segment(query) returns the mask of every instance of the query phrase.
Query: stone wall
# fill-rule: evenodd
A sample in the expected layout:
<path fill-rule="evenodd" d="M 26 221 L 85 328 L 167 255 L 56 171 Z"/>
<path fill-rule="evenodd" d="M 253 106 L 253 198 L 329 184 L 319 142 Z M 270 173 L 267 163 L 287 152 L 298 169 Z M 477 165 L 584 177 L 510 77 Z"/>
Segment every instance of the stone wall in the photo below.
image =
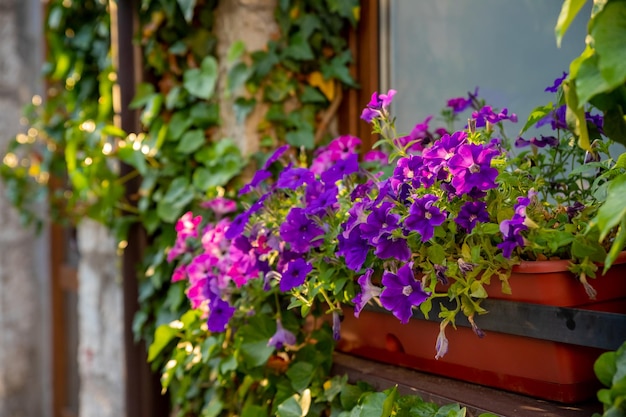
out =
<path fill-rule="evenodd" d="M 33 231 L 20 227 L 19 216 L 4 197 L 4 187 L 0 184 L 0 417 L 31 417 L 48 416 L 51 402 L 50 377 L 49 373 L 50 351 L 49 315 L 43 313 L 49 309 L 47 235 L 36 237 Z M 38 76 L 41 65 L 41 28 L 40 21 L 41 3 L 36 0 L 0 0 L 0 98 L 0 155 L 4 155 L 5 148 L 9 140 L 23 128 L 19 123 L 22 107 L 38 89 Z"/>
<path fill-rule="evenodd" d="M 83 220 L 78 227 L 78 247 L 80 258 L 78 271 L 79 291 L 78 311 L 79 325 L 79 372 L 80 378 L 79 415 L 87 417 L 117 417 L 125 415 L 124 349 L 123 334 L 123 298 L 120 268 L 120 260 L 116 253 L 116 243 L 103 225 L 90 220 Z"/>

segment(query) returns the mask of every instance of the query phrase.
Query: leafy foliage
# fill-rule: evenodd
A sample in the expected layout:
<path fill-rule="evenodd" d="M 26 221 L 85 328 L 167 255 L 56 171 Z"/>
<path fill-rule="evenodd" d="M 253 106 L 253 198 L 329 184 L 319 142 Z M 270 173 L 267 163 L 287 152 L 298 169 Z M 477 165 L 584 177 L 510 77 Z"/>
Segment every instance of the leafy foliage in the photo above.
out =
<path fill-rule="evenodd" d="M 599 380 L 606 387 L 598 391 L 598 398 L 603 405 L 603 417 L 621 417 L 626 416 L 626 342 L 622 346 L 615 351 L 606 352 L 602 354 L 594 364 L 594 370 Z M 593 417 L 600 416 L 596 412 Z"/>

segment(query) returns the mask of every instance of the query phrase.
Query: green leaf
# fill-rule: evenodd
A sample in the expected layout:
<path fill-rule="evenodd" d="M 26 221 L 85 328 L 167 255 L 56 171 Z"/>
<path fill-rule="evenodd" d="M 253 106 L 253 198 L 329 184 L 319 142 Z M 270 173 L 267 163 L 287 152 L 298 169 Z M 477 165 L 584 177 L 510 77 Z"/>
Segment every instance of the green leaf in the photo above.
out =
<path fill-rule="evenodd" d="M 362 399 L 360 412 L 358 417 L 383 417 L 384 405 L 388 395 L 382 392 L 371 392 L 363 395 Z"/>
<path fill-rule="evenodd" d="M 608 111 L 604 112 L 604 116 L 603 129 L 607 137 L 608 137 L 612 140 L 626 145 L 626 122 L 622 108 L 618 105 L 617 105 L 610 108 Z"/>
<path fill-rule="evenodd" d="M 183 135 L 181 139 L 176 148 L 176 151 L 185 154 L 190 154 L 199 149 L 206 141 L 204 131 L 198 129 L 194 129 L 187 132 Z"/>
<path fill-rule="evenodd" d="M 311 48 L 307 40 L 302 32 L 298 32 L 291 37 L 289 41 L 289 45 L 285 49 L 283 53 L 285 57 L 303 61 L 307 60 L 311 60 L 315 57 Z"/>
<path fill-rule="evenodd" d="M 241 40 L 236 40 L 230 47 L 227 54 L 227 60 L 228 64 L 232 64 L 242 56 L 245 51 L 246 45 L 245 47 L 245 43 Z"/>
<path fill-rule="evenodd" d="M 626 216 L 622 217 L 620 226 L 613 242 L 610 249 L 604 262 L 603 274 L 606 274 L 621 252 L 626 245 Z"/>
<path fill-rule="evenodd" d="M 602 77 L 607 84 L 608 90 L 611 90 L 626 81 L 626 44 L 623 39 L 626 39 L 626 3 L 618 1 L 613 1 L 606 4 L 601 12 L 595 16 L 591 34 L 598 58 L 598 64 Z"/>
<path fill-rule="evenodd" d="M 594 364 L 594 371 L 597 377 L 602 384 L 608 387 L 612 386 L 613 377 L 615 374 L 617 369 L 616 364 L 616 352 L 611 351 L 601 354 Z"/>
<path fill-rule="evenodd" d="M 164 324 L 156 328 L 154 342 L 150 345 L 148 353 L 148 362 L 152 362 L 158 355 L 169 343 L 177 334 L 180 330 L 174 327 L 169 324 Z"/>
<path fill-rule="evenodd" d="M 566 100 L 568 113 L 574 116 L 576 123 L 576 128 L 575 130 L 578 135 L 578 144 L 582 149 L 587 150 L 591 149 L 585 113 L 583 106 L 584 102 L 580 102 L 580 98 L 577 94 L 577 83 L 574 84 L 564 81 L 562 85 Z M 582 68 L 578 75 L 580 76 L 582 72 Z"/>
<path fill-rule="evenodd" d="M 196 0 L 177 0 L 177 2 L 180 8 L 187 23 L 191 23 L 191 22 L 193 18 L 194 10 L 196 4 Z"/>
<path fill-rule="evenodd" d="M 248 324 L 241 327 L 236 336 L 240 345 L 239 352 L 245 365 L 251 368 L 259 367 L 265 364 L 275 349 L 268 345 L 268 340 L 272 337 L 275 330 L 275 326 L 273 321 L 269 316 L 261 315 L 255 315 Z"/>
<path fill-rule="evenodd" d="M 147 83 L 140 83 L 136 88 L 136 92 L 135 96 L 129 105 L 129 108 L 133 109 L 137 109 L 145 105 L 153 94 L 155 93 L 154 85 Z"/>
<path fill-rule="evenodd" d="M 291 397 L 290 397 L 279 405 L 277 409 L 277 417 L 301 417 L 304 415 L 301 407 L 297 399 L 298 395 L 297 394 Z"/>
<path fill-rule="evenodd" d="M 390 417 L 393 411 L 395 403 L 398 397 L 397 385 L 390 390 L 386 390 L 385 393 L 389 396 L 385 400 L 383 404 L 383 411 L 381 417 Z"/>
<path fill-rule="evenodd" d="M 614 226 L 621 222 L 626 215 L 626 204 L 624 204 L 624 195 L 626 195 L 626 174 L 623 174 L 610 181 L 608 188 L 606 201 L 599 209 L 597 214 L 591 222 L 591 226 L 598 226 L 600 233 L 600 241 L 605 238 Z"/>
<path fill-rule="evenodd" d="M 245 120 L 249 114 L 253 111 L 256 106 L 257 102 L 255 98 L 246 99 L 242 97 L 238 97 L 235 101 L 233 106 L 237 123 L 240 124 L 244 123 Z"/>
<path fill-rule="evenodd" d="M 444 262 L 445 258 L 445 252 L 444 247 L 438 244 L 432 244 L 434 245 L 428 247 L 427 250 L 427 254 L 430 261 L 435 264 L 441 264 Z"/>
<path fill-rule="evenodd" d="M 555 33 L 557 45 L 559 48 L 561 45 L 562 39 L 565 34 L 571 23 L 579 12 L 583 5 L 585 4 L 586 0 L 564 0 L 557 22 L 555 29 Z"/>
<path fill-rule="evenodd" d="M 251 71 L 248 66 L 244 63 L 240 62 L 230 69 L 228 73 L 227 80 L 227 91 L 231 93 L 231 94 L 237 91 L 248 79 L 251 74 Z"/>
<path fill-rule="evenodd" d="M 183 85 L 188 92 L 192 95 L 207 100 L 211 98 L 214 92 L 218 74 L 218 65 L 216 59 L 212 56 L 206 56 L 203 60 L 200 68 L 195 68 L 186 70 L 183 75 Z"/>
<path fill-rule="evenodd" d="M 264 407 L 250 403 L 246 403 L 246 404 L 243 408 L 241 413 L 241 417 L 267 417 L 268 415 L 267 411 Z"/>
<path fill-rule="evenodd" d="M 186 130 L 190 127 L 192 122 L 188 112 L 178 111 L 180 112 L 175 112 L 168 124 L 168 138 L 177 142 Z"/>
<path fill-rule="evenodd" d="M 318 103 L 323 104 L 328 103 L 326 96 L 317 89 L 306 85 L 300 99 L 302 103 Z"/>
<path fill-rule="evenodd" d="M 312 130 L 304 129 L 293 131 L 287 133 L 285 138 L 287 142 L 291 145 L 295 147 L 303 147 L 306 149 L 313 149 L 314 145 L 314 133 Z"/>
<path fill-rule="evenodd" d="M 539 106 L 533 109 L 529 115 L 526 123 L 521 130 L 519 134 L 520 136 L 524 133 L 531 127 L 533 126 L 539 121 L 551 113 L 551 112 L 555 110 L 554 104 L 550 103 L 543 106 Z"/>
<path fill-rule="evenodd" d="M 294 390 L 300 392 L 306 388 L 310 383 L 314 375 L 315 367 L 311 364 L 307 362 L 303 362 L 299 361 L 294 363 L 288 370 L 286 373 L 287 376 L 291 382 Z"/>

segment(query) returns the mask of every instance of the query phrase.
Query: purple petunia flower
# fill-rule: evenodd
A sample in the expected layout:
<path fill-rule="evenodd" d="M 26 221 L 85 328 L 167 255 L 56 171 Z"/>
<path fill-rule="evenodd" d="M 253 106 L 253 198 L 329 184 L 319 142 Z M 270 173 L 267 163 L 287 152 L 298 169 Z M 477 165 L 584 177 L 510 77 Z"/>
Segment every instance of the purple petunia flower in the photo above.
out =
<path fill-rule="evenodd" d="M 423 290 L 421 282 L 415 279 L 412 268 L 413 264 L 409 263 L 399 268 L 396 274 L 385 271 L 382 278 L 383 289 L 380 296 L 380 300 L 383 307 L 388 310 L 404 324 L 407 324 L 412 315 L 412 310 L 414 306 L 418 306 L 427 299 L 431 295 Z"/>
<path fill-rule="evenodd" d="M 315 178 L 313 173 L 309 170 L 305 168 L 294 168 L 290 167 L 290 168 L 283 170 L 280 175 L 276 184 L 276 188 L 281 189 L 290 189 L 294 190 L 301 186 L 305 184 L 312 183 Z"/>
<path fill-rule="evenodd" d="M 367 106 L 363 110 L 361 115 L 361 119 L 369 123 L 375 118 L 382 116 L 383 114 L 387 112 L 388 108 L 394 98 L 392 97 L 396 94 L 396 90 L 391 89 L 385 94 L 378 94 L 378 92 L 374 92 L 371 97 L 371 99 Z"/>
<path fill-rule="evenodd" d="M 443 213 L 439 208 L 433 205 L 438 199 L 435 195 L 428 194 L 418 200 L 417 198 L 410 208 L 410 214 L 405 220 L 405 227 L 410 230 L 416 231 L 420 234 L 422 242 L 426 242 L 432 238 L 434 234 L 434 228 L 441 225 L 445 221 L 447 214 L 444 210 Z"/>
<path fill-rule="evenodd" d="M 371 277 L 374 271 L 369 267 L 364 274 L 357 281 L 361 288 L 361 292 L 354 297 L 352 301 L 354 304 L 354 313 L 355 317 L 359 317 L 360 313 L 365 306 L 372 298 L 377 297 L 382 293 L 382 289 L 376 286 L 371 283 Z"/>
<path fill-rule="evenodd" d="M 496 246 L 501 249 L 505 258 L 510 258 L 514 249 L 518 247 L 523 247 L 525 243 L 521 232 L 528 229 L 527 222 L 533 223 L 526 216 L 526 209 L 536 195 L 535 191 L 530 189 L 527 197 L 518 197 L 518 202 L 514 207 L 515 213 L 511 219 L 503 220 L 500 224 L 500 231 L 503 236 L 504 241 Z"/>
<path fill-rule="evenodd" d="M 398 214 L 391 213 L 390 211 L 394 204 L 390 202 L 385 202 L 378 207 L 373 207 L 368 217 L 366 222 L 360 225 L 361 235 L 364 238 L 372 245 L 376 245 L 381 235 L 387 233 L 391 233 L 398 228 L 400 217 Z"/>
<path fill-rule="evenodd" d="M 321 177 L 322 181 L 326 184 L 332 184 L 337 181 L 341 180 L 346 176 L 351 174 L 357 172 L 359 168 L 358 161 L 358 154 L 350 154 L 346 159 L 342 159 L 336 162 L 327 170 L 321 173 Z"/>
<path fill-rule="evenodd" d="M 335 254 L 345 257 L 346 266 L 353 271 L 357 271 L 361 269 L 367 257 L 370 247 L 366 239 L 362 238 L 359 228 L 353 228 L 346 238 L 341 232 L 338 236 L 338 249 Z"/>
<path fill-rule="evenodd" d="M 534 126 L 538 128 L 549 123 L 550 123 L 552 130 L 567 129 L 568 127 L 566 119 L 566 105 L 561 105 L 547 115 L 543 118 L 538 121 Z"/>
<path fill-rule="evenodd" d="M 306 214 L 320 215 L 324 213 L 327 209 L 333 209 L 333 208 L 337 202 L 338 188 L 333 185 L 322 192 L 314 198 L 311 198 L 305 210 Z"/>
<path fill-rule="evenodd" d="M 554 93 L 558 92 L 558 90 L 562 83 L 567 77 L 568 73 L 564 71 L 562 76 L 555 79 L 552 86 L 550 86 L 546 87 L 544 91 L 546 92 L 550 92 Z"/>
<path fill-rule="evenodd" d="M 447 107 L 451 108 L 455 114 L 461 113 L 471 106 L 478 95 L 478 87 L 476 87 L 474 93 L 468 93 L 468 98 L 462 97 L 452 98 L 447 101 Z"/>
<path fill-rule="evenodd" d="M 308 263 L 301 258 L 298 258 L 288 263 L 285 271 L 283 272 L 279 287 L 282 292 L 286 292 L 303 284 L 307 275 L 312 269 L 312 265 Z"/>
<path fill-rule="evenodd" d="M 322 239 L 314 240 L 318 237 L 324 234 L 323 229 L 307 216 L 303 208 L 294 207 L 289 212 L 284 223 L 280 227 L 280 236 L 285 242 L 290 243 L 293 250 L 300 253 L 304 253 L 308 251 L 311 246 L 317 247 L 322 244 Z"/>
<path fill-rule="evenodd" d="M 210 313 L 207 322 L 209 331 L 214 332 L 223 332 L 225 329 L 228 323 L 234 314 L 236 308 L 232 306 L 227 302 L 217 297 L 210 303 L 209 307 Z"/>
<path fill-rule="evenodd" d="M 244 211 L 235 217 L 225 233 L 225 238 L 229 239 L 233 239 L 241 234 L 244 230 L 250 218 L 250 214 Z"/>
<path fill-rule="evenodd" d="M 461 207 L 458 216 L 453 220 L 462 228 L 469 233 L 471 232 L 479 221 L 485 223 L 489 221 L 489 215 L 487 211 L 486 203 L 481 201 L 473 201 L 471 202 L 467 202 Z"/>
<path fill-rule="evenodd" d="M 466 142 L 467 138 L 467 133 L 463 131 L 458 131 L 451 135 L 444 135 L 429 148 L 424 150 L 422 154 L 424 164 L 432 174 L 437 174 L 445 168 L 447 167 L 448 161 L 457 153 L 457 148 Z"/>
<path fill-rule="evenodd" d="M 426 117 L 426 118 L 423 122 L 416 124 L 409 134 L 409 135 L 401 137 L 397 139 L 398 145 L 410 152 L 420 152 L 425 149 L 428 145 L 432 143 L 434 139 L 432 133 L 429 132 L 429 123 L 433 116 L 431 115 Z"/>
<path fill-rule="evenodd" d="M 369 150 L 363 157 L 363 161 L 366 162 L 374 162 L 378 163 L 382 165 L 387 165 L 389 160 L 389 156 L 385 152 L 378 150 Z"/>
<path fill-rule="evenodd" d="M 249 193 L 254 189 L 261 183 L 267 179 L 271 177 L 271 173 L 263 169 L 255 172 L 254 176 L 250 182 L 240 189 L 239 195 L 243 195 Z"/>
<path fill-rule="evenodd" d="M 509 116 L 507 108 L 503 108 L 499 113 L 496 113 L 491 106 L 484 106 L 480 110 L 472 112 L 472 119 L 476 119 L 476 127 L 481 127 L 485 126 L 487 121 L 491 124 L 496 124 L 504 120 L 509 120 L 514 123 L 516 123 L 518 119 L 516 114 L 512 113 Z"/>
<path fill-rule="evenodd" d="M 491 167 L 491 161 L 498 151 L 490 147 L 486 147 L 481 144 L 464 144 L 459 147 L 456 154 L 448 161 L 448 166 L 450 171 L 453 176 L 451 184 L 454 186 L 459 195 L 466 194 L 472 191 L 473 188 L 484 191 L 498 187 L 495 181 L 498 175 L 498 170 Z"/>
<path fill-rule="evenodd" d="M 340 339 L 341 317 L 337 311 L 333 311 L 332 316 L 332 327 L 333 337 L 336 342 Z"/>
<path fill-rule="evenodd" d="M 283 145 L 275 150 L 273 154 L 268 158 L 263 167 L 263 170 L 266 170 L 275 162 L 288 150 L 290 146 L 288 145 Z"/>
<path fill-rule="evenodd" d="M 375 255 L 382 259 L 388 259 L 393 258 L 405 262 L 409 260 L 411 256 L 411 251 L 405 239 L 392 237 L 389 233 L 381 235 L 375 247 Z"/>
<path fill-rule="evenodd" d="M 287 330 L 283 327 L 280 319 L 276 319 L 276 325 L 277 329 L 273 336 L 268 340 L 268 346 L 271 346 L 280 351 L 285 345 L 292 346 L 296 344 L 296 337 L 291 331 Z"/>
<path fill-rule="evenodd" d="M 436 343 L 436 354 L 435 359 L 439 359 L 443 357 L 447 353 L 448 349 L 448 344 L 449 346 L 448 340 L 445 335 L 445 330 L 447 323 L 449 322 L 445 321 L 440 324 L 440 331 L 437 338 Z"/>

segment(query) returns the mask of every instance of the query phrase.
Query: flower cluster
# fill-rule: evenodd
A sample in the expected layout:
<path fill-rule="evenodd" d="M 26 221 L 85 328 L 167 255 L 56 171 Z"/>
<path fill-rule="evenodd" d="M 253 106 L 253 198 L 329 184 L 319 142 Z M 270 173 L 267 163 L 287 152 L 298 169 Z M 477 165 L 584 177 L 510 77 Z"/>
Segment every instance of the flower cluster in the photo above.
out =
<path fill-rule="evenodd" d="M 224 216 L 235 210 L 236 202 L 220 198 L 206 202 L 204 218 L 187 213 L 179 220 L 177 241 L 168 254 L 168 261 L 179 261 L 172 280 L 188 280 L 187 294 L 193 307 L 205 310 L 209 331 L 222 332 L 232 316 L 256 314 L 246 288 L 255 287 L 254 296 L 267 298 L 288 295 L 290 309 L 299 308 L 302 315 L 324 304 L 323 311 L 332 315 L 334 334 L 337 338 L 344 304 L 353 305 L 357 317 L 369 302 L 376 302 L 406 324 L 418 307 L 426 315 L 436 299 L 451 299 L 452 306 L 441 311 L 441 331 L 436 344 L 437 358 L 447 352 L 446 325 L 453 322 L 458 311 L 465 313 L 478 336 L 484 335 L 473 319 L 475 314 L 484 312 L 479 303 L 486 295 L 485 287 L 494 275 L 506 282 L 507 272 L 522 259 L 565 257 L 591 262 L 571 249 L 592 211 L 593 199 L 580 184 L 597 176 L 598 162 L 593 172 L 582 170 L 568 183 L 576 185 L 574 193 L 559 186 L 561 171 L 555 168 L 564 154 L 583 164 L 584 153 L 569 144 L 572 135 L 555 122 L 555 136 L 528 140 L 519 137 L 512 143 L 532 149 L 514 154 L 506 136 L 495 136 L 495 126 L 517 121 L 517 116 L 506 109 L 497 110 L 478 100 L 478 88 L 467 97 L 448 100 L 448 117 L 470 112 L 468 127 L 462 130 L 429 129 L 430 116 L 407 135 L 397 135 L 389 110 L 395 91 L 374 95 L 360 117 L 372 123 L 375 133 L 381 134 L 380 148 L 359 157 L 360 140 L 352 136 L 341 136 L 315 152 L 308 167 L 304 155 L 286 145 L 277 149 L 239 192 L 243 207 L 233 219 Z M 296 343 L 294 335 L 283 327 L 281 309 L 276 308 L 276 333 L 269 342 L 277 350 Z M 547 110 L 545 117 L 556 119 L 554 108 Z"/>

